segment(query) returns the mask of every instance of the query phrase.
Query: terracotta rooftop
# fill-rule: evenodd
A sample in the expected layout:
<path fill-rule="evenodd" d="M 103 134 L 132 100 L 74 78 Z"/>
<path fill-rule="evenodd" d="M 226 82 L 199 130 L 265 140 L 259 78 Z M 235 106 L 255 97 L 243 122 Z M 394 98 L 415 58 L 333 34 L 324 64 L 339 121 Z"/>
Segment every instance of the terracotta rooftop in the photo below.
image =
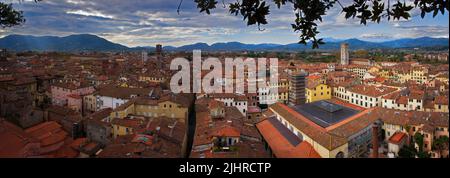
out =
<path fill-rule="evenodd" d="M 406 136 L 406 134 L 402 132 L 397 132 L 389 138 L 389 142 L 396 144 L 399 144 Z"/>
<path fill-rule="evenodd" d="M 270 110 L 278 114 L 282 117 L 287 120 L 297 128 L 323 146 L 329 149 L 333 149 L 342 145 L 346 143 L 346 140 L 342 138 L 335 138 L 331 135 L 326 132 L 325 128 L 321 127 L 303 116 L 294 110 L 285 105 L 280 103 L 277 103 L 270 106 Z"/>
<path fill-rule="evenodd" d="M 450 104 L 449 103 L 449 101 L 448 96 L 437 96 L 435 99 L 435 104 L 446 105 Z"/>
<path fill-rule="evenodd" d="M 129 98 L 133 95 L 140 96 L 148 96 L 152 90 L 152 88 L 135 88 L 115 87 L 106 87 L 108 88 L 103 88 L 98 91 L 98 95 L 103 96 L 107 96 L 116 98 L 127 99 L 131 99 Z"/>
<path fill-rule="evenodd" d="M 136 119 L 124 118 L 122 119 L 118 118 L 114 118 L 112 122 L 113 125 L 117 125 L 130 128 L 137 129 L 144 127 L 144 125 L 143 127 L 144 121 L 140 119 Z"/>
<path fill-rule="evenodd" d="M 352 109 L 360 111 L 364 110 L 366 109 L 357 105 L 352 104 L 337 98 L 333 98 L 329 100 L 327 101 L 329 101 L 336 104 L 351 108 Z"/>
<path fill-rule="evenodd" d="M 39 144 L 38 140 L 32 137 L 27 133 L 17 126 L 11 123 L 0 118 L 0 157 L 6 158 L 7 157 L 25 157 L 29 156 L 26 149 L 24 148 L 30 145 L 35 144 Z"/>
<path fill-rule="evenodd" d="M 447 127 L 448 129 L 449 123 L 449 114 L 447 113 L 432 112 L 412 111 L 402 111 L 396 110 L 377 107 L 370 113 L 370 117 L 381 119 L 384 123 L 403 126 L 408 125 L 421 126 L 425 126 L 431 129 L 437 127 Z"/>
<path fill-rule="evenodd" d="M 40 142 L 42 147 L 43 146 L 47 146 L 59 143 L 64 141 L 68 135 L 63 129 L 62 131 L 62 126 L 54 121 L 49 121 L 51 122 L 45 122 L 41 124 L 32 127 L 25 130 L 25 132 L 29 134 L 33 137 L 38 139 Z"/>
<path fill-rule="evenodd" d="M 279 122 L 274 118 L 270 118 L 260 122 L 256 125 L 264 139 L 269 145 L 274 155 L 278 158 L 320 158 L 320 156 L 309 143 L 305 141 L 301 141 L 300 143 L 293 145 L 271 122 Z M 275 121 L 270 122 L 271 119 Z"/>
<path fill-rule="evenodd" d="M 88 116 L 86 116 L 90 119 L 98 121 L 110 116 L 110 114 L 112 111 L 112 109 L 110 108 L 106 108 L 95 112 Z"/>
<path fill-rule="evenodd" d="M 241 134 L 239 130 L 231 126 L 225 126 L 216 130 L 215 131 L 213 134 L 213 136 L 220 137 L 240 137 L 240 133 Z"/>
<path fill-rule="evenodd" d="M 364 85 L 357 85 L 350 88 L 348 89 L 352 92 L 356 93 L 373 97 L 377 97 L 385 95 L 393 92 L 398 90 L 396 88 L 381 86 Z"/>
<path fill-rule="evenodd" d="M 318 125 L 308 119 L 307 118 L 291 108 L 281 103 L 277 103 L 270 106 L 270 110 L 279 115 L 305 134 L 316 142 L 328 149 L 331 150 L 340 146 L 347 142 L 347 138 L 365 128 L 371 125 L 377 118 L 369 117 L 368 116 L 372 111 L 374 109 L 368 109 L 358 113 L 335 124 L 325 128 Z"/>

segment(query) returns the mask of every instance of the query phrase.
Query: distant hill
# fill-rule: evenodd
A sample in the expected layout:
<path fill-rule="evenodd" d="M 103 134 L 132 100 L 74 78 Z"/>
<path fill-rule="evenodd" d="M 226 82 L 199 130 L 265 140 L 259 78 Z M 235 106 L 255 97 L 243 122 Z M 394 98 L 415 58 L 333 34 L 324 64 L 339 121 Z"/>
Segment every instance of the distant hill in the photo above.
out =
<path fill-rule="evenodd" d="M 131 48 L 123 45 L 114 43 L 98 36 L 85 34 L 78 35 L 73 35 L 65 37 L 46 36 L 10 35 L 0 39 L 0 48 L 4 48 L 15 51 L 124 51 L 140 51 L 144 50 L 153 51 L 156 49 L 150 46 L 142 47 L 135 47 Z M 343 40 L 330 38 L 325 39 L 326 44 L 320 46 L 320 50 L 335 50 L 339 49 L 341 43 L 345 42 L 349 44 L 351 50 L 364 49 L 381 49 L 404 48 L 413 48 L 448 47 L 449 38 L 437 38 L 423 37 L 414 39 L 408 38 L 382 42 L 370 42 L 357 39 L 347 39 Z M 211 45 L 204 43 L 198 43 L 186 45 L 178 47 L 168 46 L 164 46 L 164 50 L 169 51 L 191 51 L 195 49 L 199 49 L 205 51 L 287 51 L 294 51 L 311 50 L 311 44 L 306 45 L 294 43 L 282 45 L 283 44 L 246 44 L 238 42 L 227 42 L 225 43 L 215 43 Z"/>
<path fill-rule="evenodd" d="M 423 38 L 411 39 L 400 39 L 391 41 L 379 42 L 370 42 L 357 39 L 345 39 L 347 40 L 329 39 L 330 40 L 325 39 L 325 44 L 320 46 L 320 50 L 339 50 L 341 43 L 348 43 L 351 50 L 366 49 L 383 49 L 406 48 L 418 48 L 441 47 L 448 47 L 449 38 L 439 38 L 421 37 Z M 245 51 L 243 50 L 252 51 L 288 51 L 311 50 L 312 46 L 311 44 L 306 45 L 295 43 L 288 44 L 284 45 L 278 44 L 247 44 L 236 42 L 230 42 L 226 43 L 215 43 L 211 45 L 204 43 L 199 43 L 188 45 L 183 46 L 176 48 L 171 49 L 177 51 L 190 51 L 195 49 L 199 49 L 205 51 Z"/>
<path fill-rule="evenodd" d="M 78 35 L 72 35 L 64 37 L 45 36 L 35 37 L 37 36 L 19 35 L 10 35 L 0 39 L 0 48 L 5 48 L 9 50 L 22 51 L 26 51 L 30 50 L 35 51 L 113 51 L 128 50 L 129 48 L 125 46 L 119 44 L 113 43 L 107 40 L 94 35 L 82 34 Z"/>
<path fill-rule="evenodd" d="M 384 42 L 383 45 L 388 46 L 394 48 L 407 48 L 424 47 L 443 46 L 448 46 L 449 44 L 449 39 L 447 38 L 434 38 L 426 37 L 422 37 L 420 38 L 413 39 L 409 38 L 405 39 L 400 39 L 392 41 Z"/>

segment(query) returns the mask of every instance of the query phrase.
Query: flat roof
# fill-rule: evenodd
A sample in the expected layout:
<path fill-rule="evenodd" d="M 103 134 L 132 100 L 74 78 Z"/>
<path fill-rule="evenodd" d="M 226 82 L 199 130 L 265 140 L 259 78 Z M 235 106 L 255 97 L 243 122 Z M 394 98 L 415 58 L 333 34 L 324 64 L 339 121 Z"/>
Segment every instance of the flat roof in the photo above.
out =
<path fill-rule="evenodd" d="M 291 131 L 274 117 L 271 117 L 267 119 L 278 132 L 293 146 L 295 147 L 296 146 L 302 142 L 302 140 Z"/>
<path fill-rule="evenodd" d="M 328 127 L 348 118 L 360 112 L 360 111 L 341 105 L 331 102 L 323 100 L 301 105 L 291 106 L 292 110 L 293 109 L 311 121 L 324 128 Z"/>

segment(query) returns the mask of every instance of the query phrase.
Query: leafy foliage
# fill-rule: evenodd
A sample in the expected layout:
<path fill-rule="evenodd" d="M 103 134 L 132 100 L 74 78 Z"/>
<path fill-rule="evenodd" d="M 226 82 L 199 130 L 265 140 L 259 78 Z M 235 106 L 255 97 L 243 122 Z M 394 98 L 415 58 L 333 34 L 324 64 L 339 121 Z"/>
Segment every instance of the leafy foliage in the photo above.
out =
<path fill-rule="evenodd" d="M 205 13 L 210 14 L 210 10 L 215 9 L 218 2 L 214 0 L 195 0 L 195 1 L 197 4 L 197 8 L 201 9 L 200 10 L 200 12 L 207 12 Z"/>
<path fill-rule="evenodd" d="M 0 24 L 2 28 L 10 27 L 21 24 L 21 23 L 25 22 L 25 19 L 24 19 L 21 11 L 17 11 L 13 9 L 11 4 L 8 4 L 0 3 L 0 13 L 1 15 Z"/>
<path fill-rule="evenodd" d="M 414 138 L 415 144 L 416 142 L 419 148 L 419 152 L 422 152 L 423 151 L 424 143 L 424 136 L 418 132 L 416 132 L 414 136 Z"/>
<path fill-rule="evenodd" d="M 23 23 L 26 21 L 24 17 L 23 16 L 23 12 L 21 11 L 15 10 L 12 6 L 12 4 L 8 4 L 1 2 L 0 3 L 0 27 L 2 28 L 6 28 L 22 24 Z M 35 2 L 40 1 L 42 0 L 35 0 Z M 23 0 L 19 0 L 20 3 Z"/>
<path fill-rule="evenodd" d="M 440 137 L 434 140 L 433 145 L 433 149 L 439 151 L 437 152 L 442 152 L 442 150 L 448 150 L 449 146 L 449 137 L 445 136 L 440 136 Z"/>
<path fill-rule="evenodd" d="M 399 158 L 415 158 L 415 157 L 417 153 L 416 149 L 412 146 L 406 145 L 404 146 L 399 150 L 398 154 Z"/>
<path fill-rule="evenodd" d="M 290 4 L 293 8 L 293 12 L 296 20 L 291 25 L 294 32 L 300 33 L 299 40 L 299 44 L 306 44 L 311 41 L 313 48 L 317 48 L 324 43 L 322 39 L 315 38 L 319 34 L 317 22 L 322 22 L 322 16 L 326 15 L 326 12 L 337 4 L 341 7 L 346 19 L 352 18 L 356 18 L 360 20 L 360 24 L 367 25 L 367 21 L 378 23 L 384 18 L 396 20 L 407 19 L 411 18 L 410 11 L 415 8 L 420 8 L 422 19 L 428 13 L 433 13 L 434 18 L 440 11 L 442 15 L 449 10 L 449 0 L 414 0 L 414 4 L 408 4 L 404 1 L 397 0 L 391 6 L 391 0 L 382 0 L 353 0 L 352 4 L 345 6 L 338 0 L 271 0 L 279 9 L 283 6 Z M 266 16 L 270 15 L 270 7 L 267 2 L 270 0 L 237 0 L 236 2 L 230 3 L 228 7 L 231 14 L 238 16 L 242 16 L 244 21 L 247 21 L 247 25 L 257 25 L 260 30 L 260 26 L 268 23 Z M 212 10 L 216 8 L 217 0 L 195 0 L 200 11 L 210 14 Z"/>

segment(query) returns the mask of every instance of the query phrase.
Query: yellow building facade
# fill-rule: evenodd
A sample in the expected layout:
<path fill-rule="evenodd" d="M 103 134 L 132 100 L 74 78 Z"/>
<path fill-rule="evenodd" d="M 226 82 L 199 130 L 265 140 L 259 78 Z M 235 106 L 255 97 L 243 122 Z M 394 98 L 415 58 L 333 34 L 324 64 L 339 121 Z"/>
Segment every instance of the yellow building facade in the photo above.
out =
<path fill-rule="evenodd" d="M 111 112 L 110 116 L 112 119 L 112 134 L 114 138 L 118 136 L 133 134 L 135 127 L 140 124 L 135 122 L 142 122 L 144 118 L 154 118 L 158 117 L 175 118 L 180 122 L 185 123 L 188 116 L 188 107 L 179 103 L 169 100 L 156 100 L 137 98 L 136 99 L 128 101 Z M 135 119 L 129 119 L 128 116 L 135 116 Z"/>
<path fill-rule="evenodd" d="M 400 72 L 400 71 L 397 73 L 398 79 L 402 84 L 411 80 L 415 81 L 418 83 L 422 84 L 426 82 L 428 78 L 428 72 L 426 69 L 420 68 L 415 68 L 411 70 L 406 72 Z"/>
<path fill-rule="evenodd" d="M 116 108 L 111 114 L 111 118 L 119 118 L 121 119 L 127 117 L 128 115 L 132 115 L 148 117 L 152 118 L 153 117 L 162 117 L 175 118 L 180 119 L 183 123 L 188 114 L 188 108 L 178 103 L 168 100 L 163 101 L 161 100 L 139 99 L 135 99 L 137 100 L 132 100 Z"/>
<path fill-rule="evenodd" d="M 310 88 L 306 88 L 306 102 L 309 103 L 317 101 L 331 99 L 331 87 L 325 84 L 319 84 L 315 86 Z"/>
<path fill-rule="evenodd" d="M 443 112 L 448 113 L 449 111 L 449 105 L 439 104 L 434 104 L 434 112 Z"/>

